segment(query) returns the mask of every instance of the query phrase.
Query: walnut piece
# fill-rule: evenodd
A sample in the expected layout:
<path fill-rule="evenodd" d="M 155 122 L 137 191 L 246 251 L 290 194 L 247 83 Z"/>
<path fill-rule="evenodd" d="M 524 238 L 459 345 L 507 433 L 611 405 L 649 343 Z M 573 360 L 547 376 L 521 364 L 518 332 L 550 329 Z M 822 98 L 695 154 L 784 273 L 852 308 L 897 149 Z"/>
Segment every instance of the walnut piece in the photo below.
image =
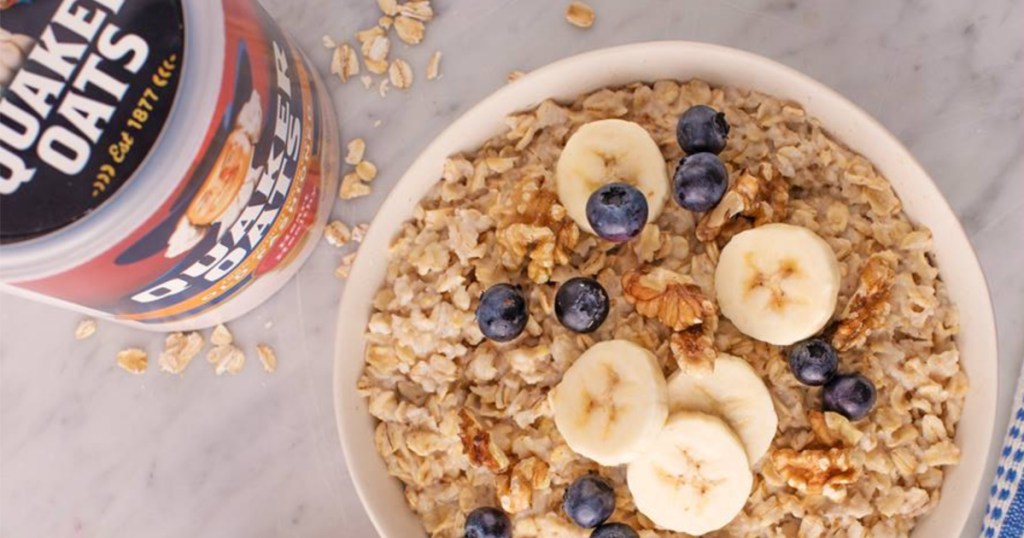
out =
<path fill-rule="evenodd" d="M 824 450 L 805 449 L 800 451 L 784 448 L 775 450 L 771 453 L 770 460 L 776 472 L 792 487 L 804 494 L 815 495 L 824 495 L 835 502 L 845 497 L 845 485 L 858 480 L 859 472 L 853 465 L 849 449 L 835 448 Z"/>
<path fill-rule="evenodd" d="M 780 221 L 785 217 L 788 200 L 788 187 L 784 180 L 776 176 L 773 168 L 769 165 L 762 165 L 758 175 L 745 170 L 739 176 L 731 185 L 717 206 L 703 216 L 696 227 L 696 237 L 704 242 L 715 240 L 738 215 L 752 219 L 755 226 Z M 740 230 L 733 230 L 731 235 Z"/>
<path fill-rule="evenodd" d="M 513 213 L 498 221 L 496 238 L 499 246 L 510 258 L 504 257 L 514 266 L 528 260 L 527 274 L 530 279 L 538 284 L 547 282 L 555 265 L 563 265 L 569 262 L 572 253 L 580 238 L 580 231 L 563 206 L 557 202 L 557 194 L 544 188 L 534 179 L 527 179 L 520 182 L 503 202 L 501 206 L 513 208 Z M 494 161 L 500 170 L 513 166 L 502 159 Z"/>
<path fill-rule="evenodd" d="M 459 435 L 464 452 L 472 464 L 478 466 L 484 466 L 495 472 L 500 472 L 508 467 L 509 459 L 491 438 L 489 434 L 470 411 L 464 408 L 459 410 L 460 428 Z"/>
<path fill-rule="evenodd" d="M 882 325 L 891 308 L 890 299 L 891 291 L 896 274 L 897 257 L 891 251 L 871 255 L 865 262 L 861 272 L 858 288 L 847 304 L 832 339 L 833 346 L 840 351 L 845 351 L 864 343 L 872 330 Z"/>
<path fill-rule="evenodd" d="M 710 329 L 710 323 L 702 323 L 690 327 L 680 332 L 672 333 L 670 340 L 670 349 L 681 371 L 689 375 L 702 376 L 712 374 L 714 367 L 714 362 L 717 356 L 717 351 L 714 345 L 714 329 Z"/>
<path fill-rule="evenodd" d="M 622 276 L 622 285 L 625 298 L 629 303 L 634 305 L 638 313 L 647 317 L 657 319 L 674 331 L 681 331 L 717 316 L 714 303 L 705 297 L 700 287 L 695 284 L 687 277 L 666 269 L 656 267 L 630 270 Z"/>

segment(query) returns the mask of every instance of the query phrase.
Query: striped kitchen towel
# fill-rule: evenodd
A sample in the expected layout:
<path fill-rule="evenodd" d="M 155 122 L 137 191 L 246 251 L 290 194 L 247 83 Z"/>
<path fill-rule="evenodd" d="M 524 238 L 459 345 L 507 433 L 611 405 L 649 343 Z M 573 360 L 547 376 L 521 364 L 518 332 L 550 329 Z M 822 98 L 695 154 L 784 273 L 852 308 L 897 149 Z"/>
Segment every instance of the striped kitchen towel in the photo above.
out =
<path fill-rule="evenodd" d="M 991 487 L 981 534 L 982 538 L 1021 538 L 1024 534 L 1024 371 L 1023 369 L 1017 385 L 1007 432 L 999 457 L 995 478 Z"/>

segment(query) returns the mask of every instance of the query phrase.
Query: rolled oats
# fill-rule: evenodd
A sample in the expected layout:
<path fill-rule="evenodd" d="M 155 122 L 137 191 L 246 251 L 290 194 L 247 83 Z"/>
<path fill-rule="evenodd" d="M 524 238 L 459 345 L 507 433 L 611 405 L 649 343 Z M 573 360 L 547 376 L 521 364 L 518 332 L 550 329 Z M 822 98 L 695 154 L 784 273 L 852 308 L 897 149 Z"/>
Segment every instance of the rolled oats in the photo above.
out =
<path fill-rule="evenodd" d="M 747 90 L 665 80 L 597 91 L 568 103 L 547 102 L 507 118 L 508 130 L 471 152 L 447 159 L 440 180 L 392 242 L 385 283 L 375 297 L 367 335 L 366 365 L 358 386 L 378 421 L 374 442 L 392 474 L 404 483 L 407 501 L 433 538 L 460 538 L 466 513 L 483 504 L 509 509 L 516 536 L 586 536 L 560 513 L 559 503 L 569 482 L 599 467 L 569 449 L 555 427 L 548 395 L 563 373 L 588 346 L 605 339 L 626 338 L 652 349 L 667 375 L 681 368 L 707 369 L 705 360 L 688 361 L 718 349 L 746 359 L 765 380 L 780 417 L 769 458 L 755 468 L 755 485 L 744 511 L 714 536 L 905 536 L 937 500 L 947 467 L 960 459 L 954 440 L 968 385 L 954 340 L 959 328 L 958 316 L 929 257 L 930 233 L 906 219 L 888 183 L 869 163 L 835 140 L 797 105 Z M 858 318 L 871 320 L 864 340 L 843 353 L 844 368 L 864 374 L 876 385 L 879 400 L 868 418 L 853 422 L 836 413 L 819 411 L 818 397 L 793 379 L 782 350 L 744 336 L 714 308 L 714 274 L 719 250 L 733 234 L 755 225 L 778 221 L 812 228 L 836 250 L 842 274 L 839 304 L 872 303 L 867 289 L 857 297 L 862 270 L 873 256 L 897 252 L 886 312 Z M 615 116 L 642 124 L 658 142 L 669 164 L 682 156 L 674 135 L 677 117 L 692 104 L 707 104 L 725 112 L 733 130 L 721 157 L 733 174 L 731 201 L 713 223 L 710 212 L 701 219 L 671 203 L 632 243 L 619 246 L 580 232 L 558 203 L 552 171 L 569 134 L 584 123 Z M 482 290 L 500 281 L 520 285 L 528 293 L 529 321 L 521 340 L 500 346 L 484 339 L 472 314 Z M 595 333 L 572 334 L 553 317 L 551 300 L 559 283 L 581 274 L 596 277 L 612 298 L 608 318 Z M 613 518 L 631 524 L 643 538 L 683 537 L 657 528 L 632 505 L 623 472 L 605 469 L 621 501 Z M 668 271 L 642 281 L 648 266 Z"/>
<path fill-rule="evenodd" d="M 80 321 L 77 325 L 74 332 L 74 336 L 76 340 L 83 340 L 89 338 L 94 335 L 97 329 L 97 323 L 95 319 L 87 318 Z"/>
<path fill-rule="evenodd" d="M 211 344 L 215 346 L 225 346 L 233 343 L 233 336 L 229 329 L 224 324 L 218 324 L 211 333 L 210 340 Z"/>
<path fill-rule="evenodd" d="M 349 164 L 354 166 L 363 161 L 366 147 L 365 141 L 361 138 L 354 138 L 347 145 L 347 153 L 345 159 L 346 164 Z"/>
<path fill-rule="evenodd" d="M 350 173 L 343 176 L 339 192 L 339 197 L 344 200 L 349 200 L 369 195 L 372 191 L 371 187 L 364 182 L 356 173 Z"/>
<path fill-rule="evenodd" d="M 276 354 L 272 348 L 268 345 L 260 342 L 257 346 L 257 355 L 264 369 L 268 373 L 273 373 L 277 367 L 277 359 Z"/>
<path fill-rule="evenodd" d="M 580 28 L 591 28 L 595 19 L 595 14 L 592 8 L 588 5 L 579 1 L 573 1 L 568 7 L 565 15 L 567 21 L 571 24 Z"/>
<path fill-rule="evenodd" d="M 332 74 L 336 74 L 343 83 L 348 81 L 348 79 L 359 74 L 360 70 L 359 60 L 354 50 L 347 43 L 343 43 L 335 48 L 332 60 L 331 69 Z"/>
<path fill-rule="evenodd" d="M 327 243 L 335 247 L 342 247 L 348 243 L 352 238 L 352 232 L 347 225 L 340 221 L 334 220 L 329 223 L 325 228 L 324 237 Z"/>
<path fill-rule="evenodd" d="M 441 51 L 435 51 L 429 59 L 426 69 L 426 76 L 427 80 L 436 80 L 440 75 L 440 63 L 442 56 Z"/>
<path fill-rule="evenodd" d="M 377 167 L 371 162 L 363 160 L 356 165 L 355 172 L 359 179 L 365 182 L 368 182 L 376 178 L 377 172 Z"/>
<path fill-rule="evenodd" d="M 424 36 L 425 27 L 422 21 L 402 15 L 394 19 L 394 27 L 397 34 L 402 41 L 408 44 L 413 45 L 420 43 Z"/>
<path fill-rule="evenodd" d="M 392 60 L 388 73 L 392 86 L 399 89 L 408 89 L 413 84 L 413 73 L 410 65 L 405 60 L 399 59 Z"/>
<path fill-rule="evenodd" d="M 158 358 L 158 363 L 162 371 L 177 374 L 183 372 L 194 358 L 202 349 L 204 342 L 201 334 L 197 332 L 186 333 L 176 332 L 167 335 L 164 348 Z"/>
<path fill-rule="evenodd" d="M 335 271 L 335 276 L 340 279 L 344 279 L 348 278 L 356 257 L 356 251 L 343 256 L 341 262 Z"/>
<path fill-rule="evenodd" d="M 221 375 L 225 373 L 236 374 L 240 372 L 244 365 L 245 361 L 245 355 L 239 348 L 234 345 L 229 343 L 224 345 L 216 345 L 207 353 L 207 361 L 214 365 L 216 374 Z"/>
<path fill-rule="evenodd" d="M 148 354 L 143 350 L 139 348 L 128 348 L 117 353 L 116 360 L 119 367 L 128 372 L 136 374 L 144 373 L 148 365 Z"/>

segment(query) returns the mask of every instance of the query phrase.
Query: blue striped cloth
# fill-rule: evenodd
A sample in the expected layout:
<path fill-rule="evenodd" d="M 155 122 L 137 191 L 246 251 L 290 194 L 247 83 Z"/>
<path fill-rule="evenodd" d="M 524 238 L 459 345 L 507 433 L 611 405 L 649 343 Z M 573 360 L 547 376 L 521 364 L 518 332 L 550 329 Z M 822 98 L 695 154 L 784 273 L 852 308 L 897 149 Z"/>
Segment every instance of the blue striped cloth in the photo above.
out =
<path fill-rule="evenodd" d="M 1013 409 L 1003 447 L 999 455 L 999 461 L 986 508 L 981 537 L 986 538 L 1024 538 L 1024 372 L 1023 370 L 1016 389 Z"/>

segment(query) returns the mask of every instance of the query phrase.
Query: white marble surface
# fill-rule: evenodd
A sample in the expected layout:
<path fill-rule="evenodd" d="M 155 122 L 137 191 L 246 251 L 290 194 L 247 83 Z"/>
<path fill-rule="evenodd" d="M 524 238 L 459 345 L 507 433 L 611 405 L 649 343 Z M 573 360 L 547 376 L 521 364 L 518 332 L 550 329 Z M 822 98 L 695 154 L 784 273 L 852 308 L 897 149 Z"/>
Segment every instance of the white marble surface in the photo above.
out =
<path fill-rule="evenodd" d="M 78 315 L 8 297 L 0 297 L 0 535 L 6 538 L 123 536 L 166 537 L 375 536 L 348 479 L 335 432 L 331 395 L 332 332 L 341 285 L 331 274 L 341 254 L 324 244 L 292 283 L 254 313 L 231 324 L 249 352 L 263 338 L 278 349 L 280 370 L 268 376 L 253 362 L 238 376 L 217 378 L 199 361 L 180 377 L 157 373 L 129 376 L 114 365 L 114 353 L 125 345 L 141 345 L 156 354 L 160 344 L 157 336 L 104 323 L 95 338 L 79 343 L 71 338 Z M 355 84 L 329 84 L 347 137 L 366 137 L 369 157 L 381 166 L 373 197 L 337 206 L 335 215 L 350 222 L 365 222 L 412 159 L 452 119 L 504 83 L 507 71 L 529 70 L 566 55 L 610 45 L 657 39 L 688 39 L 730 45 L 777 59 L 839 90 L 890 128 L 929 170 L 966 226 L 990 282 L 1000 331 L 1001 410 L 996 435 L 1002 436 L 1012 384 L 1024 355 L 1024 178 L 1024 4 L 1016 0 L 930 2 L 918 1 L 675 0 L 593 1 L 599 20 L 589 32 L 567 26 L 562 15 L 566 0 L 438 0 L 439 18 L 429 26 L 425 42 L 416 48 L 398 47 L 420 76 L 410 93 L 393 92 L 385 100 Z M 269 9 L 301 42 L 324 73 L 330 58 L 320 46 L 320 35 L 349 36 L 377 19 L 373 0 L 266 0 Z M 421 79 L 427 56 L 436 49 L 444 50 L 443 79 L 429 83 Z M 964 536 L 976 536 L 982 507 L 980 494 L 976 514 Z"/>

